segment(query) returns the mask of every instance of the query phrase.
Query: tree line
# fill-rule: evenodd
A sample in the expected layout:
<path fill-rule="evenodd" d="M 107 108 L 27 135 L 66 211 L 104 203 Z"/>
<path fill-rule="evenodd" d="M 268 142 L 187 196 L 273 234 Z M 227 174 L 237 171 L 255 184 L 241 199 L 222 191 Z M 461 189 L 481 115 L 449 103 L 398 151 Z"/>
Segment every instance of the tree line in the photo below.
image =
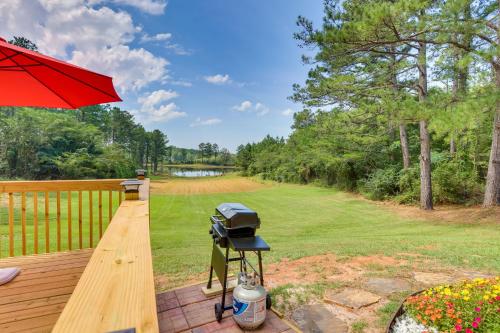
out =
<path fill-rule="evenodd" d="M 0 109 L 0 178 L 45 179 L 117 178 L 133 177 L 135 168 L 146 168 L 157 173 L 159 164 L 163 161 L 166 155 L 168 139 L 160 130 L 146 131 L 142 125 L 135 123 L 132 115 L 125 110 L 107 105 L 97 105 L 76 110 L 41 109 L 37 108 L 20 108 L 4 107 Z"/>
<path fill-rule="evenodd" d="M 496 0 L 445 0 L 441 1 L 407 0 L 384 1 L 366 0 L 325 0 L 323 24 L 317 29 L 308 18 L 299 17 L 297 23 L 299 30 L 294 36 L 300 47 L 308 49 L 311 56 L 303 55 L 303 62 L 311 67 L 304 85 L 295 84 L 291 100 L 303 104 L 304 110 L 294 115 L 293 131 L 288 139 L 267 137 L 259 142 L 238 147 L 237 162 L 247 172 L 282 181 L 305 182 L 317 181 L 351 190 L 361 191 L 376 199 L 393 197 L 403 202 L 419 202 L 423 209 L 432 209 L 435 202 L 452 203 L 469 203 L 482 202 L 484 206 L 500 205 L 500 2 Z"/>
<path fill-rule="evenodd" d="M 172 164 L 195 164 L 197 163 L 215 165 L 234 165 L 234 155 L 226 148 L 219 148 L 219 145 L 215 143 L 208 143 L 200 143 L 197 149 L 181 148 L 173 146 L 168 147 L 167 152 L 167 161 Z"/>

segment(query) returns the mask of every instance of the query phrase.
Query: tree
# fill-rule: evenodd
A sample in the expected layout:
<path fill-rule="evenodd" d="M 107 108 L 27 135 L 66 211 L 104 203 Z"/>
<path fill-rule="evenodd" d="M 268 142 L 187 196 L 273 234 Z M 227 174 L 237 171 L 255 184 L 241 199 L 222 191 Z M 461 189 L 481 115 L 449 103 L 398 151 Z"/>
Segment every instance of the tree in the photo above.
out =
<path fill-rule="evenodd" d="M 159 161 L 163 159 L 165 155 L 167 147 L 168 140 L 165 134 L 164 134 L 159 130 L 155 129 L 151 134 L 151 159 L 153 172 L 157 174 Z"/>
<path fill-rule="evenodd" d="M 37 45 L 28 39 L 24 37 L 18 36 L 14 36 L 13 39 L 8 41 L 11 44 L 28 49 L 28 50 L 37 51 L 38 51 L 38 49 Z"/>

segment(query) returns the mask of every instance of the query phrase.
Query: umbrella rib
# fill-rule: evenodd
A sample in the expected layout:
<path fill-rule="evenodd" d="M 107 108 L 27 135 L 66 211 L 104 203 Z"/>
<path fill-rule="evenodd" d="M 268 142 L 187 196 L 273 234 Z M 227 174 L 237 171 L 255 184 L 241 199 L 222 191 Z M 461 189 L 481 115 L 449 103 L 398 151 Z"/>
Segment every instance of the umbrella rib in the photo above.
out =
<path fill-rule="evenodd" d="M 44 66 L 48 67 L 53 70 L 61 74 L 81 83 L 108 96 L 114 98 L 118 96 L 114 96 L 88 83 L 70 75 L 61 71 L 46 63 L 32 58 L 26 54 L 22 54 L 30 60 L 37 61 Z M 97 74 L 104 77 L 109 78 L 111 78 L 110 77 L 97 73 L 93 72 L 91 73 Z"/>
<path fill-rule="evenodd" d="M 35 76 L 28 71 L 24 70 L 27 73 L 33 78 L 36 80 L 53 93 L 61 99 L 71 107 L 75 109 L 76 109 L 75 105 L 74 105 L 67 100 L 63 97 L 61 96 L 55 91 L 40 80 Z M 24 67 L 25 66 L 21 65 L 13 59 L 10 59 L 14 62 L 20 67 L 24 69 Z M 4 54 L 5 56 L 5 54 L 0 48 L 0 52 Z"/>

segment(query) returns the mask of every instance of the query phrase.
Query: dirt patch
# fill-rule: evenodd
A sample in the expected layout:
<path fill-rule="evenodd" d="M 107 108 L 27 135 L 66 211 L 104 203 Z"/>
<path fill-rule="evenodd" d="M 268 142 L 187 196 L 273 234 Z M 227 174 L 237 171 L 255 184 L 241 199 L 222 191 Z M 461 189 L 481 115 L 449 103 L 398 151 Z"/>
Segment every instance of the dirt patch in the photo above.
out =
<path fill-rule="evenodd" d="M 477 224 L 478 223 L 500 223 L 500 207 L 484 208 L 480 206 L 467 207 L 456 205 L 449 205 L 437 206 L 431 211 L 425 211 L 415 206 L 402 205 L 392 202 L 375 202 L 377 205 L 385 207 L 396 214 L 405 218 L 409 218 L 425 220 L 440 221 L 448 223 L 468 224 L 471 223 Z"/>
<path fill-rule="evenodd" d="M 271 185 L 259 182 L 249 178 L 237 177 L 213 177 L 215 178 L 199 179 L 201 178 L 189 179 L 171 179 L 151 182 L 151 192 L 158 194 L 191 195 L 201 194 L 220 193 L 250 192 L 253 191 L 271 186 Z"/>

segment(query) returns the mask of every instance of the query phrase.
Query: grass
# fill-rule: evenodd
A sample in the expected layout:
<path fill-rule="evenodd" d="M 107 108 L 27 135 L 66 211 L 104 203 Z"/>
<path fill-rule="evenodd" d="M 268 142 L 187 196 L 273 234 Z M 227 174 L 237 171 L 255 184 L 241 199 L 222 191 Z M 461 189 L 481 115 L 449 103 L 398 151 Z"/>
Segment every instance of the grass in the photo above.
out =
<path fill-rule="evenodd" d="M 154 260 L 154 267 L 156 275 L 167 275 L 172 287 L 181 284 L 186 278 L 207 271 L 210 259 L 211 244 L 208 232 L 210 226 L 209 218 L 217 205 L 223 202 L 241 202 L 258 212 L 262 222 L 261 228 L 258 232 L 270 245 L 272 250 L 264 255 L 265 262 L 277 261 L 285 257 L 292 259 L 330 252 L 347 257 L 377 254 L 395 256 L 402 252 L 420 254 L 428 258 L 435 259 L 439 265 L 463 267 L 496 273 L 500 271 L 500 247 L 500 224 L 474 224 L 469 221 L 450 223 L 415 220 L 402 217 L 370 202 L 333 189 L 299 185 L 281 184 L 249 192 L 182 195 L 154 194 L 151 199 L 151 237 Z"/>
<path fill-rule="evenodd" d="M 351 329 L 353 333 L 363 333 L 368 326 L 368 323 L 362 320 L 358 321 L 357 321 L 352 324 Z"/>
<path fill-rule="evenodd" d="M 9 237 L 8 204 L 7 195 L 0 195 L 0 257 L 7 257 L 9 254 Z M 35 237 L 34 226 L 34 204 L 33 193 L 28 193 L 26 197 L 26 242 L 27 254 L 33 254 Z M 50 191 L 49 196 L 49 244 L 50 252 L 55 252 L 57 249 L 57 207 L 56 194 Z M 14 247 L 15 255 L 22 255 L 21 198 L 18 192 L 14 197 Z M 89 199 L 88 190 L 82 193 L 82 247 L 86 248 L 90 247 L 90 222 Z M 67 191 L 61 192 L 60 220 L 61 236 L 61 250 L 68 250 L 68 210 Z M 38 193 L 38 253 L 44 253 L 46 249 L 45 242 L 45 203 L 44 192 Z M 72 191 L 71 202 L 71 211 L 72 249 L 79 249 L 79 228 L 78 191 Z M 94 248 L 99 240 L 99 222 L 98 191 L 92 191 L 93 201 L 93 233 L 92 231 Z M 102 225 L 103 233 L 106 228 L 109 220 L 108 211 L 108 191 L 102 191 Z M 118 206 L 118 195 L 113 192 L 113 214 Z"/>

